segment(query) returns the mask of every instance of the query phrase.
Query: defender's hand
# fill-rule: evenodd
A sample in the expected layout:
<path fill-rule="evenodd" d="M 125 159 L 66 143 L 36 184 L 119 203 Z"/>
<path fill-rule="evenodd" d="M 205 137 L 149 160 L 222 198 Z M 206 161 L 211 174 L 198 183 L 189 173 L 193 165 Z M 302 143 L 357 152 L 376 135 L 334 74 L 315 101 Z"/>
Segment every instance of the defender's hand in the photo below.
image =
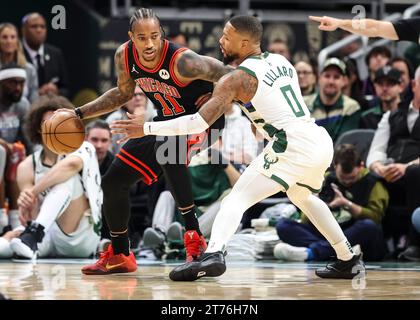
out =
<path fill-rule="evenodd" d="M 144 136 L 143 126 L 145 122 L 145 114 L 135 115 L 131 114 L 127 112 L 128 120 L 118 120 L 114 121 L 111 125 L 111 134 L 121 134 L 122 138 L 117 141 L 117 143 L 121 144 L 133 138 L 140 138 Z"/>

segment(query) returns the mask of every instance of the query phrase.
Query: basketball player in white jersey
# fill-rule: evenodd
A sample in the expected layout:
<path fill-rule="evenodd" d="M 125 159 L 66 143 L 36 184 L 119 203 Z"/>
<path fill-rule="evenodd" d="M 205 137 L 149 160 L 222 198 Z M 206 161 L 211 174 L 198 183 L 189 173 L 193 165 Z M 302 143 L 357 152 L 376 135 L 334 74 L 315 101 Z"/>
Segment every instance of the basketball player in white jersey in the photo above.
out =
<path fill-rule="evenodd" d="M 195 114 L 163 122 L 147 122 L 142 125 L 142 118 L 131 116 L 131 120 L 117 121 L 112 126 L 115 132 L 126 134 L 125 139 L 145 135 L 178 135 L 199 133 L 205 130 L 219 117 L 223 114 L 228 105 L 235 101 L 242 102 L 243 110 L 269 142 L 263 151 L 248 167 L 223 202 L 212 228 L 211 238 L 206 252 L 198 259 L 175 268 L 170 274 L 171 279 L 177 281 L 190 281 L 207 276 L 219 276 L 225 272 L 224 250 L 228 241 L 238 228 L 244 211 L 256 203 L 280 191 L 285 191 L 292 202 L 303 211 L 334 248 L 338 259 L 315 273 L 320 277 L 350 279 L 366 270 L 359 254 L 355 256 L 350 245 L 326 204 L 313 194 L 321 189 L 324 173 L 331 163 L 333 156 L 333 143 L 327 132 L 315 124 L 305 104 L 300 91 L 296 70 L 282 55 L 261 53 L 260 44 L 262 33 L 262 26 L 256 17 L 238 16 L 233 18 L 225 25 L 220 44 L 225 63 L 233 62 L 238 65 L 237 69 L 221 78 L 214 90 L 212 98 Z"/>
<path fill-rule="evenodd" d="M 19 166 L 17 172 L 18 185 L 21 191 L 18 202 L 22 225 L 27 225 L 19 236 L 11 239 L 9 247 L 2 239 L 2 256 L 15 254 L 21 258 L 48 257 L 69 257 L 86 258 L 95 254 L 100 240 L 102 192 L 100 186 L 101 178 L 95 148 L 88 142 L 84 142 L 78 150 L 64 157 L 56 155 L 43 144 L 41 149 L 27 157 Z M 35 104 L 28 115 L 27 126 L 27 133 L 32 143 L 42 143 L 40 130 L 42 122 L 51 117 L 54 111 L 62 107 L 72 108 L 71 102 L 62 97 L 53 97 L 43 96 Z"/>

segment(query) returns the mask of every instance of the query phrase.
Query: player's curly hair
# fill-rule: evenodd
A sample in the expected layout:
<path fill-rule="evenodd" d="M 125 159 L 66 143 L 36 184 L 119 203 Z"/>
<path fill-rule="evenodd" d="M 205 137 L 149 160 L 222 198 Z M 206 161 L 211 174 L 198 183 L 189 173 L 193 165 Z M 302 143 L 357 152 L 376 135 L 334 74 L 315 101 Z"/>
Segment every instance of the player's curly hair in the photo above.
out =
<path fill-rule="evenodd" d="M 53 111 L 63 108 L 70 109 L 74 109 L 74 105 L 65 97 L 50 94 L 41 96 L 33 103 L 30 110 L 26 116 L 24 127 L 24 131 L 27 138 L 31 143 L 36 144 L 42 144 L 41 128 L 42 122 L 43 117 L 46 112 Z"/>

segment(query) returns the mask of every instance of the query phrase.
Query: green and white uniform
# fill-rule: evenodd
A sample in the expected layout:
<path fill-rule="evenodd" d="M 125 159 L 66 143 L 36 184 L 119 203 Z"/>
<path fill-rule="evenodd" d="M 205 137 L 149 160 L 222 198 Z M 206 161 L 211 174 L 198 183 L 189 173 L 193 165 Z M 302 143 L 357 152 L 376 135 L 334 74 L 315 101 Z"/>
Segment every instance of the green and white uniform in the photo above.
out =
<path fill-rule="evenodd" d="M 57 187 L 59 188 L 65 184 L 70 187 L 71 193 L 67 202 L 77 198 L 84 194 L 89 201 L 90 209 L 85 212 L 79 223 L 78 229 L 70 234 L 64 233 L 55 221 L 51 227 L 46 233 L 42 241 L 38 246 L 39 254 L 40 257 L 63 257 L 86 258 L 90 256 L 96 252 L 100 239 L 101 208 L 102 202 L 102 191 L 100 185 L 101 181 L 95 148 L 88 142 L 84 142 L 81 147 L 70 155 L 79 156 L 83 161 L 83 169 L 80 174 L 75 175 L 65 182 L 44 191 L 39 197 L 39 201 L 41 208 L 48 195 L 53 196 L 52 191 Z M 41 151 L 36 151 L 32 157 L 34 168 L 34 179 L 36 184 L 51 168 L 42 163 Z M 64 157 L 61 157 L 57 160 L 59 161 Z M 58 212 L 61 208 L 56 208 Z"/>
<path fill-rule="evenodd" d="M 333 143 L 326 130 L 318 126 L 311 117 L 300 90 L 296 71 L 287 59 L 280 55 L 266 53 L 256 56 L 252 56 L 243 61 L 238 68 L 255 77 L 258 81 L 258 88 L 252 100 L 241 107 L 245 113 L 269 142 L 262 152 L 251 164 L 249 169 L 254 169 L 281 184 L 286 191 L 292 186 L 296 184 L 316 192 L 321 188 L 325 171 L 331 163 L 333 156 Z"/>
<path fill-rule="evenodd" d="M 246 114 L 269 141 L 263 151 L 242 174 L 229 193 L 223 200 L 212 227 L 211 236 L 206 253 L 224 251 L 229 240 L 238 229 L 244 212 L 253 205 L 268 197 L 284 190 L 291 202 L 304 212 L 335 250 L 338 259 L 348 261 L 354 256 L 350 245 L 328 207 L 322 200 L 312 194 L 322 187 L 324 173 L 331 163 L 333 156 L 333 142 L 325 129 L 316 125 L 310 114 L 301 94 L 295 69 L 283 56 L 265 53 L 261 55 L 250 57 L 243 61 L 237 68 L 250 74 L 258 80 L 258 87 L 252 99 L 243 106 Z M 197 113 L 192 116 L 188 115 L 171 120 L 158 122 L 146 122 L 144 126 L 144 134 L 167 135 L 197 134 L 206 130 L 210 125 Z"/>

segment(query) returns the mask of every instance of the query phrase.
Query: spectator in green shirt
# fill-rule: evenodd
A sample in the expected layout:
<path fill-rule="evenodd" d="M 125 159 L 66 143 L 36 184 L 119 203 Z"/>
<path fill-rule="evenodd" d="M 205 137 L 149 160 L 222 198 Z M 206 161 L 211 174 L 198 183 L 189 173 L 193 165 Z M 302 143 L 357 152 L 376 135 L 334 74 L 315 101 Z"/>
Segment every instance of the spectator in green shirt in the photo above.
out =
<path fill-rule="evenodd" d="M 361 110 L 360 106 L 358 102 L 343 94 L 342 91 L 344 84 L 344 77 L 346 74 L 346 67 L 345 63 L 337 58 L 329 58 L 323 65 L 319 79 L 319 92 L 305 97 L 305 102 L 311 112 L 312 117 L 315 118 L 317 124 L 324 127 L 328 132 L 334 141 L 342 134 L 347 131 L 358 128 L 360 118 Z"/>

